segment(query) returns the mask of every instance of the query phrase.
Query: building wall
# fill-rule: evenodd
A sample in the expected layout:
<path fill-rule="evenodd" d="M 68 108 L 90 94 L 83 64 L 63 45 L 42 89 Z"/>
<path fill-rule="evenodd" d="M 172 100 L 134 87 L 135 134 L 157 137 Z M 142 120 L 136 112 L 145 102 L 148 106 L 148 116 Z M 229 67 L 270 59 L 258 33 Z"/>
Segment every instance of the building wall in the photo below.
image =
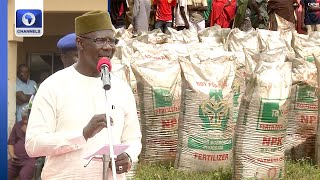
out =
<path fill-rule="evenodd" d="M 15 92 L 16 88 L 16 74 L 17 60 L 16 62 L 17 56 L 17 43 L 15 42 L 8 42 L 8 46 L 9 50 L 8 55 L 8 132 L 9 134 L 15 122 L 16 100 Z"/>
<path fill-rule="evenodd" d="M 45 37 L 37 38 L 24 38 L 24 39 L 23 43 L 19 43 L 18 48 L 18 64 L 23 63 L 27 63 L 28 61 L 28 55 L 30 55 L 32 53 L 50 53 L 48 52 L 58 53 L 58 50 L 56 46 L 57 42 L 62 36 L 43 36 Z"/>
<path fill-rule="evenodd" d="M 47 12 L 79 12 L 83 11 L 100 10 L 107 10 L 107 4 L 108 0 L 67 0 L 68 1 L 66 4 L 66 0 L 48 0 L 44 0 L 44 10 Z"/>
<path fill-rule="evenodd" d="M 16 78 L 17 58 L 17 47 L 19 42 L 23 41 L 23 38 L 19 38 L 14 35 L 14 15 L 14 0 L 8 0 L 8 115 L 7 113 L 8 119 L 8 133 L 10 133 L 15 121 L 16 101 L 15 91 L 16 87 Z"/>

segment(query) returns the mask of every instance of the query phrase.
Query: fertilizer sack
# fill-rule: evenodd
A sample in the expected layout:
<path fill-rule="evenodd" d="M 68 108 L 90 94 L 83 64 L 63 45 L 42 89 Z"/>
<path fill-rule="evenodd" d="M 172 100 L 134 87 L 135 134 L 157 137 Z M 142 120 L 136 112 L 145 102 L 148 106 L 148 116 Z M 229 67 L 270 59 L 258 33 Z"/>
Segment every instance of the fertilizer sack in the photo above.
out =
<path fill-rule="evenodd" d="M 318 120 L 318 98 L 316 94 L 317 80 L 317 72 L 316 65 L 301 58 L 297 58 L 292 60 L 293 66 L 293 83 L 291 93 L 291 99 L 292 103 L 290 105 L 288 127 L 286 149 L 286 153 L 290 158 L 295 159 L 309 158 L 314 159 L 315 149 L 316 132 L 317 128 Z"/>
<path fill-rule="evenodd" d="M 151 61 L 144 60 L 140 61 L 137 61 L 131 65 L 137 81 L 138 95 L 139 99 L 141 123 L 142 127 L 142 147 L 141 160 L 145 162 L 173 162 L 175 159 L 177 151 L 177 145 L 178 135 L 177 131 L 180 108 L 181 80 L 179 63 L 177 61 L 161 60 L 153 60 Z"/>
<path fill-rule="evenodd" d="M 281 53 L 276 53 L 272 56 L 266 52 L 256 55 L 260 58 L 253 63 L 246 62 L 246 66 L 255 66 L 253 67 L 246 67 L 247 72 L 246 83 L 246 89 L 242 98 L 235 133 L 235 142 L 233 168 L 234 166 L 234 179 L 247 179 L 251 178 L 264 179 L 279 179 L 283 177 L 285 172 L 284 160 L 284 148 L 288 117 L 289 105 L 289 100 L 292 80 L 291 77 L 291 62 L 285 62 L 285 55 Z"/>
<path fill-rule="evenodd" d="M 208 59 L 204 61 L 193 61 L 187 58 L 182 57 L 179 59 L 182 70 L 182 85 L 181 112 L 179 120 L 179 135 L 178 154 L 176 160 L 175 167 L 181 170 L 194 171 L 210 171 L 231 166 L 232 159 L 233 141 L 232 120 L 233 122 L 233 96 L 232 85 L 235 75 L 235 67 L 234 62 L 228 56 L 212 59 Z"/>

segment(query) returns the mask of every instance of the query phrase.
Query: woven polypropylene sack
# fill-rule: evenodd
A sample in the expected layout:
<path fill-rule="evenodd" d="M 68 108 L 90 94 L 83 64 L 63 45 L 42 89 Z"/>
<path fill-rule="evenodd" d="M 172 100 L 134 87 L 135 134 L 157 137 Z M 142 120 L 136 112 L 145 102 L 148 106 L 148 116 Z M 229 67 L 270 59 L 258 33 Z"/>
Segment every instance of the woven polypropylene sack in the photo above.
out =
<path fill-rule="evenodd" d="M 128 66 L 124 64 L 112 64 L 112 73 L 119 78 L 123 80 L 130 85 L 130 71 Z"/>
<path fill-rule="evenodd" d="M 312 62 L 314 62 L 314 58 L 313 54 L 318 55 L 316 56 L 320 55 L 320 32 L 314 32 L 309 35 L 299 34 L 296 32 L 294 32 L 293 35 L 293 48 L 296 53 L 296 57 L 301 58 L 302 58 L 307 61 Z"/>
<path fill-rule="evenodd" d="M 145 43 L 150 44 L 160 44 L 169 43 L 173 43 L 173 41 L 170 37 L 170 35 L 165 34 L 159 29 L 154 29 L 154 30 L 142 35 L 135 38 L 135 40 Z"/>
<path fill-rule="evenodd" d="M 271 57 L 270 54 L 262 53 L 258 55 L 260 60 L 256 63 L 255 67 L 245 68 L 249 70 L 253 68 L 253 71 L 247 73 L 246 84 L 246 89 L 241 101 L 238 119 L 236 127 L 235 138 L 235 142 L 233 167 L 234 179 L 248 179 L 252 178 L 263 179 L 279 179 L 284 177 L 285 172 L 284 141 L 286 133 L 289 107 L 290 101 L 289 101 L 291 85 L 292 81 L 291 76 L 291 62 L 285 62 L 285 55 L 281 53 L 277 53 Z M 246 65 L 253 65 L 253 63 L 246 63 Z"/>
<path fill-rule="evenodd" d="M 202 171 L 210 171 L 222 168 L 226 168 L 230 166 L 232 161 L 233 137 L 232 127 L 233 111 L 233 99 L 232 84 L 234 80 L 235 72 L 235 67 L 234 62 L 227 57 L 220 58 L 197 62 L 193 62 L 186 58 L 180 57 L 180 65 L 182 69 L 182 83 L 181 112 L 179 120 L 179 137 L 178 152 L 175 167 L 181 170 Z"/>
<path fill-rule="evenodd" d="M 227 37 L 225 45 L 225 49 L 228 49 L 229 51 L 238 52 L 243 52 L 243 50 L 244 48 L 252 50 L 258 53 L 260 50 L 258 35 L 257 31 L 256 31 L 253 29 L 247 32 L 242 31 L 237 28 L 236 28 L 232 30 L 231 30 Z"/>
<path fill-rule="evenodd" d="M 233 129 L 235 130 L 237 120 L 242 97 L 244 93 L 246 88 L 245 81 L 246 72 L 245 71 L 245 56 L 244 52 L 235 52 L 233 56 L 236 58 L 234 58 L 236 69 L 235 78 L 233 83 L 232 85 L 232 89 L 234 94 L 233 99 Z"/>
<path fill-rule="evenodd" d="M 292 32 L 290 31 L 272 31 L 260 29 L 257 29 L 260 43 L 260 50 L 261 52 L 269 50 L 278 49 L 280 48 L 285 49 L 288 51 L 293 51 L 293 49 L 291 46 L 291 42 L 292 38 L 290 38 L 290 34 L 292 37 Z"/>
<path fill-rule="evenodd" d="M 223 32 L 221 27 L 219 26 L 214 26 L 204 29 L 203 31 L 199 32 L 198 37 L 199 35 L 200 42 L 205 44 L 209 47 L 215 47 L 216 49 L 221 48 L 221 50 L 224 50 L 223 36 Z"/>
<path fill-rule="evenodd" d="M 170 37 L 173 42 L 173 43 L 184 44 L 199 42 L 199 40 L 196 32 L 192 32 L 186 29 L 179 31 L 176 30 L 172 28 L 168 28 L 168 31 L 170 35 Z"/>
<path fill-rule="evenodd" d="M 137 61 L 131 65 L 137 81 L 138 92 L 140 108 L 140 113 L 142 129 L 142 151 L 140 155 L 142 161 L 151 163 L 154 162 L 173 162 L 176 156 L 178 133 L 177 135 L 178 120 L 180 109 L 181 79 L 179 65 L 177 61 L 161 60 L 154 60 L 150 61 L 142 60 L 141 62 Z"/>
<path fill-rule="evenodd" d="M 317 127 L 318 117 L 318 99 L 316 94 L 317 80 L 317 72 L 316 65 L 301 58 L 297 58 L 292 60 L 293 66 L 293 83 L 291 93 L 291 99 L 292 103 L 290 105 L 287 137 L 286 138 L 286 153 L 289 157 L 293 159 L 314 158 L 315 148 L 315 140 Z"/>
<path fill-rule="evenodd" d="M 320 125 L 319 121 L 317 125 L 316 139 L 315 156 L 315 160 L 316 158 L 315 162 L 318 164 L 320 164 Z M 317 68 L 317 74 L 319 74 L 320 72 L 320 56 L 318 56 L 314 55 L 315 59 L 315 63 Z M 320 76 L 318 76 L 317 79 L 318 85 L 319 87 L 320 81 Z M 317 94 L 319 98 L 319 90 L 320 88 L 318 87 L 317 88 Z M 318 107 L 319 109 L 320 102 L 318 97 Z"/>
<path fill-rule="evenodd" d="M 137 41 L 132 42 L 132 47 L 135 51 L 135 53 L 131 56 L 130 63 L 131 64 L 133 64 L 137 62 L 141 62 L 158 61 L 164 61 L 169 59 L 166 57 L 164 52 L 158 49 L 157 48 L 155 44 L 148 44 Z M 133 72 L 132 67 L 130 64 L 130 84 L 132 88 L 135 97 L 138 114 L 139 119 L 141 118 L 140 107 L 140 102 L 138 95 L 138 85 L 136 77 L 136 76 Z"/>

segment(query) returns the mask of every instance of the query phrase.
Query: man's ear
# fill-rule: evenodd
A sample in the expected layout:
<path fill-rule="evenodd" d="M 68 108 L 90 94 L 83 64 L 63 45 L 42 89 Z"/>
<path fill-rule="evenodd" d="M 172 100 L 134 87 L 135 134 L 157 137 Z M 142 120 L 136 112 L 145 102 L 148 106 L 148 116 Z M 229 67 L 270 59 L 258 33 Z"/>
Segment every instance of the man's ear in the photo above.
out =
<path fill-rule="evenodd" d="M 82 50 L 83 50 L 83 45 L 81 39 L 77 37 L 76 39 L 76 43 L 77 49 Z"/>

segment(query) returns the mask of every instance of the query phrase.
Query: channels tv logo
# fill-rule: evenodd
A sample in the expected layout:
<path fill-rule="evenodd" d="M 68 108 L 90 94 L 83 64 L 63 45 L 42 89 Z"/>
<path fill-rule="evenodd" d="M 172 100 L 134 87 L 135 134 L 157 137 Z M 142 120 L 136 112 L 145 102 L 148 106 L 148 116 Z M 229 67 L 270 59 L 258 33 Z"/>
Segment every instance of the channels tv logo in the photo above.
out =
<path fill-rule="evenodd" d="M 43 35 L 43 25 L 42 27 L 43 21 L 43 14 L 41 10 L 37 9 L 20 9 L 16 11 L 16 36 L 23 37 L 39 37 Z"/>

